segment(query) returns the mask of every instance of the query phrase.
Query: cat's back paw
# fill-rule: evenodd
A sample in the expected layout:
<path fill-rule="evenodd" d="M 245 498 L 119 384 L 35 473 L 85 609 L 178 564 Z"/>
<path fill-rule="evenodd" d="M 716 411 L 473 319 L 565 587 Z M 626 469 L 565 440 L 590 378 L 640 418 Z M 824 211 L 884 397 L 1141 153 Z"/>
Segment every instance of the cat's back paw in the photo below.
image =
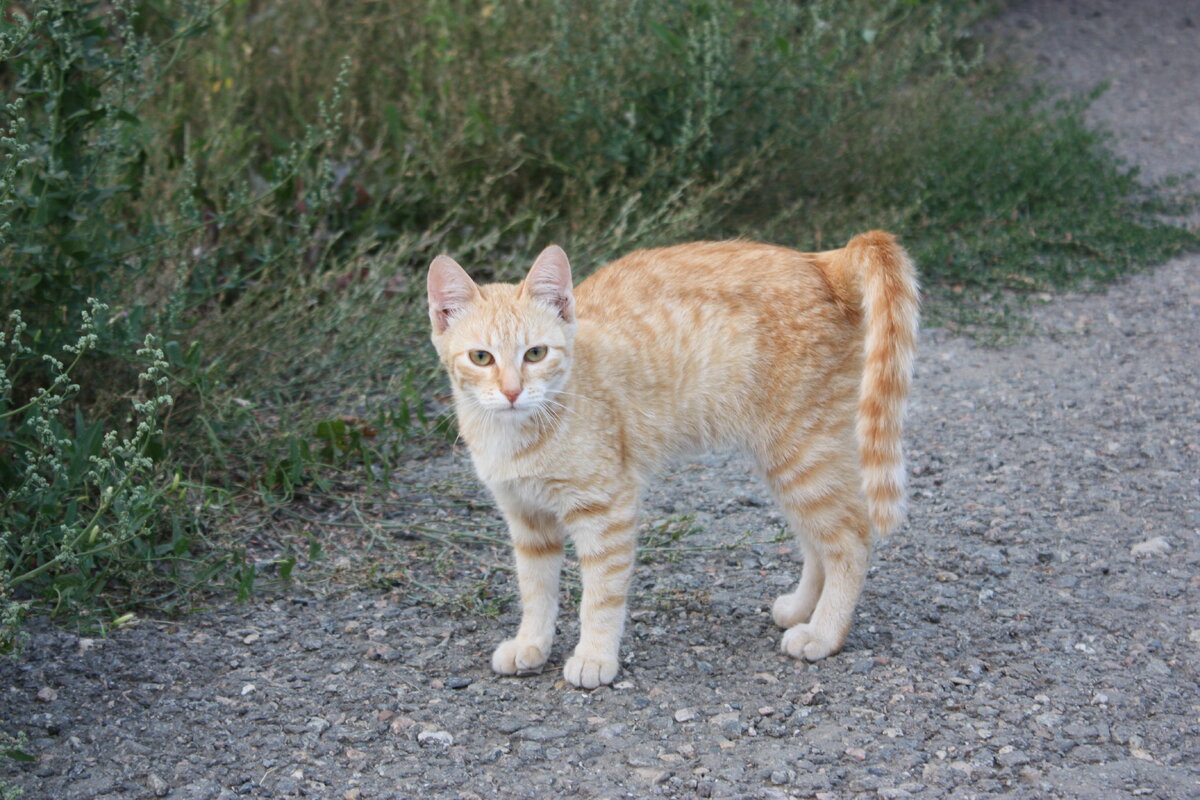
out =
<path fill-rule="evenodd" d="M 797 659 L 812 661 L 817 661 L 840 651 L 845 637 L 834 636 L 823 634 L 812 624 L 797 624 L 788 629 L 782 637 L 781 648 L 787 654 Z"/>
<path fill-rule="evenodd" d="M 601 685 L 611 684 L 619 669 L 619 661 L 615 658 L 573 655 L 566 663 L 564 669 L 564 678 L 576 688 L 593 689 Z"/>
<path fill-rule="evenodd" d="M 547 660 L 549 647 L 525 640 L 515 638 L 503 642 L 495 650 L 492 657 L 492 668 L 497 674 L 508 675 L 532 674 L 539 672 Z"/>

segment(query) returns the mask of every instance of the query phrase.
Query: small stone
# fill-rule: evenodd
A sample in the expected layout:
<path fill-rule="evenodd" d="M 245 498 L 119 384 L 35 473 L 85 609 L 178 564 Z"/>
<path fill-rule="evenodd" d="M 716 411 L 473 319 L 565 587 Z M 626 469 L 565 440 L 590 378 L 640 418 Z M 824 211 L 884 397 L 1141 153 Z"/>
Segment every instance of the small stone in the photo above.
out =
<path fill-rule="evenodd" d="M 771 771 L 769 778 L 770 782 L 775 785 L 785 785 L 790 783 L 795 777 L 795 772 L 789 769 L 777 770 Z"/>
<path fill-rule="evenodd" d="M 695 719 L 696 715 L 695 710 L 688 708 L 678 709 L 674 714 L 674 720 L 679 723 L 684 723 Z"/>
<path fill-rule="evenodd" d="M 41 702 L 48 703 L 55 701 L 59 695 L 53 687 L 46 686 L 41 688 L 36 695 L 36 699 Z"/>
<path fill-rule="evenodd" d="M 383 644 L 377 644 L 369 647 L 365 654 L 368 659 L 373 659 L 388 662 L 396 661 L 400 656 L 400 650 Z"/>
<path fill-rule="evenodd" d="M 1094 764 L 1103 763 L 1108 760 L 1105 749 L 1096 745 L 1087 744 L 1076 747 L 1071 753 L 1071 757 L 1085 763 L 1090 763 Z"/>
<path fill-rule="evenodd" d="M 442 730 L 424 730 L 418 733 L 417 738 L 418 743 L 423 746 L 439 746 L 445 748 L 450 747 L 453 743 L 453 737 L 449 732 Z"/>
<path fill-rule="evenodd" d="M 820 705 L 826 703 L 828 698 L 822 687 L 818 684 L 809 689 L 799 700 L 804 705 Z"/>
<path fill-rule="evenodd" d="M 543 742 L 561 738 L 567 736 L 567 730 L 552 726 L 538 725 L 525 727 L 515 732 L 515 738 L 531 741 Z"/>
<path fill-rule="evenodd" d="M 242 688 L 240 694 L 244 696 L 248 695 L 257 690 L 254 684 L 245 684 Z"/>
<path fill-rule="evenodd" d="M 517 717 L 500 717 L 493 722 L 491 726 L 494 730 L 506 735 L 510 735 L 532 724 L 530 720 Z"/>
<path fill-rule="evenodd" d="M 732 739 L 741 735 L 741 725 L 739 716 L 737 712 L 725 712 L 713 716 L 708 722 L 719 729 L 728 737 Z"/>
<path fill-rule="evenodd" d="M 471 685 L 473 679 L 461 676 L 452 676 L 446 680 L 446 686 L 451 689 L 458 690 L 465 688 Z"/>
<path fill-rule="evenodd" d="M 996 757 L 996 762 L 1001 766 L 1007 768 L 1018 767 L 1026 765 L 1030 763 L 1030 758 L 1023 751 L 1016 749 L 1011 749 L 1007 746 L 1001 748 Z"/>
<path fill-rule="evenodd" d="M 776 711 L 775 707 L 769 706 L 763 706 L 758 708 L 758 713 L 760 716 L 767 717 L 772 716 Z"/>
<path fill-rule="evenodd" d="M 778 678 L 773 674 L 765 672 L 761 672 L 756 674 L 752 677 L 757 681 L 768 684 L 773 684 L 778 683 Z"/>
<path fill-rule="evenodd" d="M 360 800 L 361 796 L 361 791 L 358 787 L 347 790 L 342 796 L 343 800 Z"/>
<path fill-rule="evenodd" d="M 260 638 L 260 634 L 256 632 L 247 635 L 242 639 L 242 643 L 246 645 L 250 645 L 256 643 Z"/>
<path fill-rule="evenodd" d="M 865 761 L 866 757 L 866 751 L 862 748 L 852 747 L 846 749 L 844 752 L 847 756 L 858 761 Z"/>
<path fill-rule="evenodd" d="M 407 716 L 399 716 L 391 720 L 389 727 L 392 733 L 396 734 L 406 730 L 412 727 L 416 724 L 415 720 Z"/>
<path fill-rule="evenodd" d="M 1145 541 L 1133 545 L 1131 549 L 1131 555 L 1135 557 L 1164 555 L 1170 551 L 1171 547 L 1168 541 L 1163 536 L 1157 536 Z"/>
<path fill-rule="evenodd" d="M 640 777 L 653 785 L 658 785 L 668 780 L 671 776 L 670 771 L 646 767 L 638 767 L 633 770 Z"/>
<path fill-rule="evenodd" d="M 147 783 L 150 790 L 156 797 L 163 797 L 167 795 L 169 788 L 165 780 L 151 772 L 147 777 Z"/>

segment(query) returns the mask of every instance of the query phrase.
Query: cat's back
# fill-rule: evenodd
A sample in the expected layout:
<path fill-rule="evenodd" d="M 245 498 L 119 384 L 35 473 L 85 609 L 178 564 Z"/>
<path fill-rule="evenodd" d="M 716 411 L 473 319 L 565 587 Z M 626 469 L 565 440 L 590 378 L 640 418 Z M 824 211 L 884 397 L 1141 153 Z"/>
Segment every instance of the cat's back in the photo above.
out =
<path fill-rule="evenodd" d="M 770 325 L 776 319 L 790 327 L 804 318 L 856 324 L 857 309 L 842 303 L 830 284 L 822 266 L 827 254 L 803 253 L 789 248 L 744 240 L 701 242 L 636 251 L 604 267 L 575 288 L 579 318 L 619 324 L 623 320 L 676 316 L 681 310 L 696 309 L 692 317 L 697 324 L 717 316 L 724 319 L 750 317 L 759 325 Z"/>

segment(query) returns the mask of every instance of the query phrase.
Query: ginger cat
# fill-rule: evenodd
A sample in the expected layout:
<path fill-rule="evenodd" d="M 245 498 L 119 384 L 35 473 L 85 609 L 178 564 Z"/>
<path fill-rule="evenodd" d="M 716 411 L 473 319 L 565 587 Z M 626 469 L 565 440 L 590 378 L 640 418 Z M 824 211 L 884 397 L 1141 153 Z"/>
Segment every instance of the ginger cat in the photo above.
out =
<path fill-rule="evenodd" d="M 868 568 L 872 529 L 882 536 L 902 521 L 905 497 L 901 426 L 917 331 L 917 284 L 912 263 L 891 235 L 878 231 L 857 236 L 843 249 L 809 254 L 749 241 L 705 242 L 635 252 L 603 268 L 574 290 L 567 255 L 555 245 L 542 251 L 522 283 L 477 286 L 454 260 L 440 255 L 429 266 L 428 291 L 433 343 L 452 380 L 459 430 L 511 529 L 523 615 L 517 634 L 494 650 L 491 667 L 501 675 L 537 671 L 547 662 L 554 634 L 565 539 L 574 542 L 583 582 L 580 641 L 563 669 L 566 680 L 583 689 L 611 683 L 617 673 L 642 484 L 667 458 L 698 449 L 737 445 L 750 453 L 801 542 L 804 558 L 799 586 L 773 603 L 773 620 L 785 630 L 781 648 L 792 657 L 818 660 L 841 650 Z"/>

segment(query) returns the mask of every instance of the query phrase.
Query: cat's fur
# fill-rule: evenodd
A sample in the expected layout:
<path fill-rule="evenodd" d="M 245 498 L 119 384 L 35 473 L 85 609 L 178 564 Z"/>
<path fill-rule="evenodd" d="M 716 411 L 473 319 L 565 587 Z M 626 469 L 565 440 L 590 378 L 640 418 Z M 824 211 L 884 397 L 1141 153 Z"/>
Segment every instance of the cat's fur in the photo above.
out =
<path fill-rule="evenodd" d="M 843 249 L 812 254 L 746 241 L 697 243 L 633 253 L 602 269 L 573 290 L 567 255 L 554 245 L 541 252 L 522 284 L 477 286 L 454 260 L 440 255 L 430 266 L 428 281 L 432 339 L 452 380 L 459 430 L 511 529 L 523 616 L 515 637 L 499 645 L 491 660 L 496 673 L 539 671 L 548 658 L 555 629 L 564 541 L 570 537 L 578 556 L 583 585 L 580 640 L 563 671 L 570 684 L 589 688 L 612 682 L 616 674 L 643 482 L 670 457 L 697 449 L 737 445 L 750 453 L 801 542 L 805 559 L 798 588 L 774 601 L 773 620 L 785 630 L 781 648 L 793 657 L 818 660 L 841 649 L 866 575 L 873 531 L 885 534 L 903 519 L 905 490 L 900 424 L 910 379 L 917 323 L 917 285 L 911 261 L 891 235 L 877 231 L 857 236 Z"/>

